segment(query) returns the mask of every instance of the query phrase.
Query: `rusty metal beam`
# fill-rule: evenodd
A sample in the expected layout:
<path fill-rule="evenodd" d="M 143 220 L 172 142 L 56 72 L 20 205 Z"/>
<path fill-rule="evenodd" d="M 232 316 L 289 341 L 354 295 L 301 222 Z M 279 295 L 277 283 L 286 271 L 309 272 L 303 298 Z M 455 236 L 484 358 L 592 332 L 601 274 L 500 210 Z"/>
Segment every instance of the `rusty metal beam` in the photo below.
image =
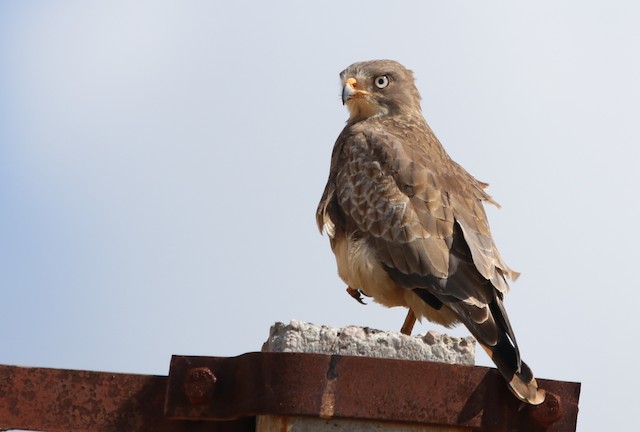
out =
<path fill-rule="evenodd" d="M 548 393 L 548 400 L 538 408 L 522 404 L 509 393 L 504 382 L 494 369 L 425 362 L 293 353 L 250 353 L 230 358 L 173 356 L 169 377 L 8 366 L 0 366 L 0 428 L 32 430 L 51 432 L 254 432 L 256 415 L 305 416 L 415 423 L 464 427 L 480 431 L 534 431 L 563 432 L 575 431 L 580 384 L 545 380 L 539 380 Z"/>
<path fill-rule="evenodd" d="M 507 389 L 505 382 L 495 369 L 427 362 L 330 355 L 294 353 L 249 353 L 238 357 L 225 358 L 173 356 L 171 363 L 165 410 L 167 418 L 198 420 L 220 420 L 267 414 L 290 416 L 306 416 L 404 422 L 471 428 L 475 430 L 500 432 L 525 431 L 574 432 L 576 427 L 580 383 L 539 380 L 540 386 L 548 392 L 547 400 L 540 406 L 534 407 L 521 403 Z"/>
<path fill-rule="evenodd" d="M 168 377 L 40 368 L 31 368 L 0 365 L 0 429 L 17 429 L 52 432 L 216 432 L 251 432 L 255 430 L 255 418 L 247 418 L 230 422 L 201 422 L 168 420 L 162 415 Z"/>

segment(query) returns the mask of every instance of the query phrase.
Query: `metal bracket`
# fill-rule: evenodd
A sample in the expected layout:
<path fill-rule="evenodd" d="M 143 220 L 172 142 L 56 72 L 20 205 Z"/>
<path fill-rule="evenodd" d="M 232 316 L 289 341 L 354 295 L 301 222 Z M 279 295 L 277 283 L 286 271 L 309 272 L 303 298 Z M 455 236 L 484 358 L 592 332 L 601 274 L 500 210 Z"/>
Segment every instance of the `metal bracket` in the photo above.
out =
<path fill-rule="evenodd" d="M 428 362 L 333 355 L 293 353 L 249 353 L 237 357 L 225 358 L 174 356 L 171 361 L 165 408 L 166 418 L 188 420 L 231 420 L 258 415 L 303 416 L 375 420 L 471 428 L 482 431 L 546 431 L 553 432 L 576 431 L 580 383 L 539 380 L 540 386 L 547 391 L 547 399 L 542 405 L 535 407 L 522 403 L 513 396 L 495 369 Z"/>

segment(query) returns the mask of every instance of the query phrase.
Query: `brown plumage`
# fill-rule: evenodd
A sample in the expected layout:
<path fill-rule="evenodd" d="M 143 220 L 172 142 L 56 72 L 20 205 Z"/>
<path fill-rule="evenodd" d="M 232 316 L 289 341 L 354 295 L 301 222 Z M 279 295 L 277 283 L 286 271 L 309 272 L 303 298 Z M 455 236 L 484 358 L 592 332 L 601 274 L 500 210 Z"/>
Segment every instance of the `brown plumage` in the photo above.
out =
<path fill-rule="evenodd" d="M 411 72 L 395 61 L 378 60 L 352 64 L 340 74 L 343 86 L 343 101 L 350 110 L 350 118 L 334 145 L 329 178 L 316 213 L 318 227 L 329 235 L 332 249 L 336 257 L 339 275 L 348 284 L 348 292 L 358 300 L 361 292 L 387 307 L 402 306 L 411 309 L 402 330 L 410 335 L 415 317 L 428 319 L 448 327 L 462 322 L 489 354 L 517 397 L 531 404 L 540 404 L 544 399 L 544 391 L 539 389 L 531 371 L 521 359 L 515 337 L 503 304 L 503 297 L 509 289 L 506 279 L 516 279 L 517 274 L 504 263 L 492 239 L 483 202 L 495 203 L 485 191 L 487 184 L 480 182 L 450 158 L 427 124 L 421 112 L 420 97 Z"/>

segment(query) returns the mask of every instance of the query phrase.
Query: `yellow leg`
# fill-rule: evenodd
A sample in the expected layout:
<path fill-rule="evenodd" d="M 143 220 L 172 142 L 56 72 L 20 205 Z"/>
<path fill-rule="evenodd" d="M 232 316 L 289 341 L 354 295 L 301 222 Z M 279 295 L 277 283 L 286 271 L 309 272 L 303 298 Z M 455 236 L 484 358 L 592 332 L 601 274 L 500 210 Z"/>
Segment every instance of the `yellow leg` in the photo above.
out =
<path fill-rule="evenodd" d="M 407 316 L 400 331 L 402 334 L 409 335 L 410 337 L 411 334 L 416 321 L 416 317 L 412 309 L 409 309 Z"/>

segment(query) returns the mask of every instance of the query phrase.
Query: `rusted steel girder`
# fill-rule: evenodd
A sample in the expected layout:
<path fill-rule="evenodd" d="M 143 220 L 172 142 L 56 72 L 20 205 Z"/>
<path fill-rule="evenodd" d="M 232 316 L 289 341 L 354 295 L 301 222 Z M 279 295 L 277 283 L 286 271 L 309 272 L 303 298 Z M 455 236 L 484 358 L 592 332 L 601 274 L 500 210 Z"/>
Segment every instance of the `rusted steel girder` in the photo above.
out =
<path fill-rule="evenodd" d="M 167 420 L 163 413 L 167 383 L 167 377 L 41 368 L 32 368 L 0 365 L 0 429 L 18 429 L 51 432 L 241 432 L 251 432 L 255 430 L 255 419 L 251 417 L 231 422 L 199 422 Z"/>
<path fill-rule="evenodd" d="M 539 380 L 539 385 L 547 391 L 547 399 L 542 405 L 535 407 L 522 403 L 510 393 L 505 382 L 495 369 L 428 362 L 331 355 L 294 353 L 249 353 L 238 357 L 224 358 L 174 356 L 171 362 L 165 412 L 168 418 L 199 420 L 240 418 L 244 416 L 265 414 L 405 422 L 468 428 L 476 430 L 501 432 L 526 431 L 573 432 L 576 428 L 580 383 Z"/>
<path fill-rule="evenodd" d="M 575 431 L 580 384 L 540 380 L 540 385 L 548 391 L 548 401 L 536 408 L 522 404 L 509 393 L 504 382 L 494 369 L 425 362 L 294 353 L 250 353 L 230 358 L 173 356 L 169 377 L 7 366 L 0 366 L 0 427 L 51 432 L 122 432 L 249 432 L 255 430 L 255 415 L 309 416 L 417 423 L 463 427 L 481 431 L 538 431 L 561 432 Z"/>

